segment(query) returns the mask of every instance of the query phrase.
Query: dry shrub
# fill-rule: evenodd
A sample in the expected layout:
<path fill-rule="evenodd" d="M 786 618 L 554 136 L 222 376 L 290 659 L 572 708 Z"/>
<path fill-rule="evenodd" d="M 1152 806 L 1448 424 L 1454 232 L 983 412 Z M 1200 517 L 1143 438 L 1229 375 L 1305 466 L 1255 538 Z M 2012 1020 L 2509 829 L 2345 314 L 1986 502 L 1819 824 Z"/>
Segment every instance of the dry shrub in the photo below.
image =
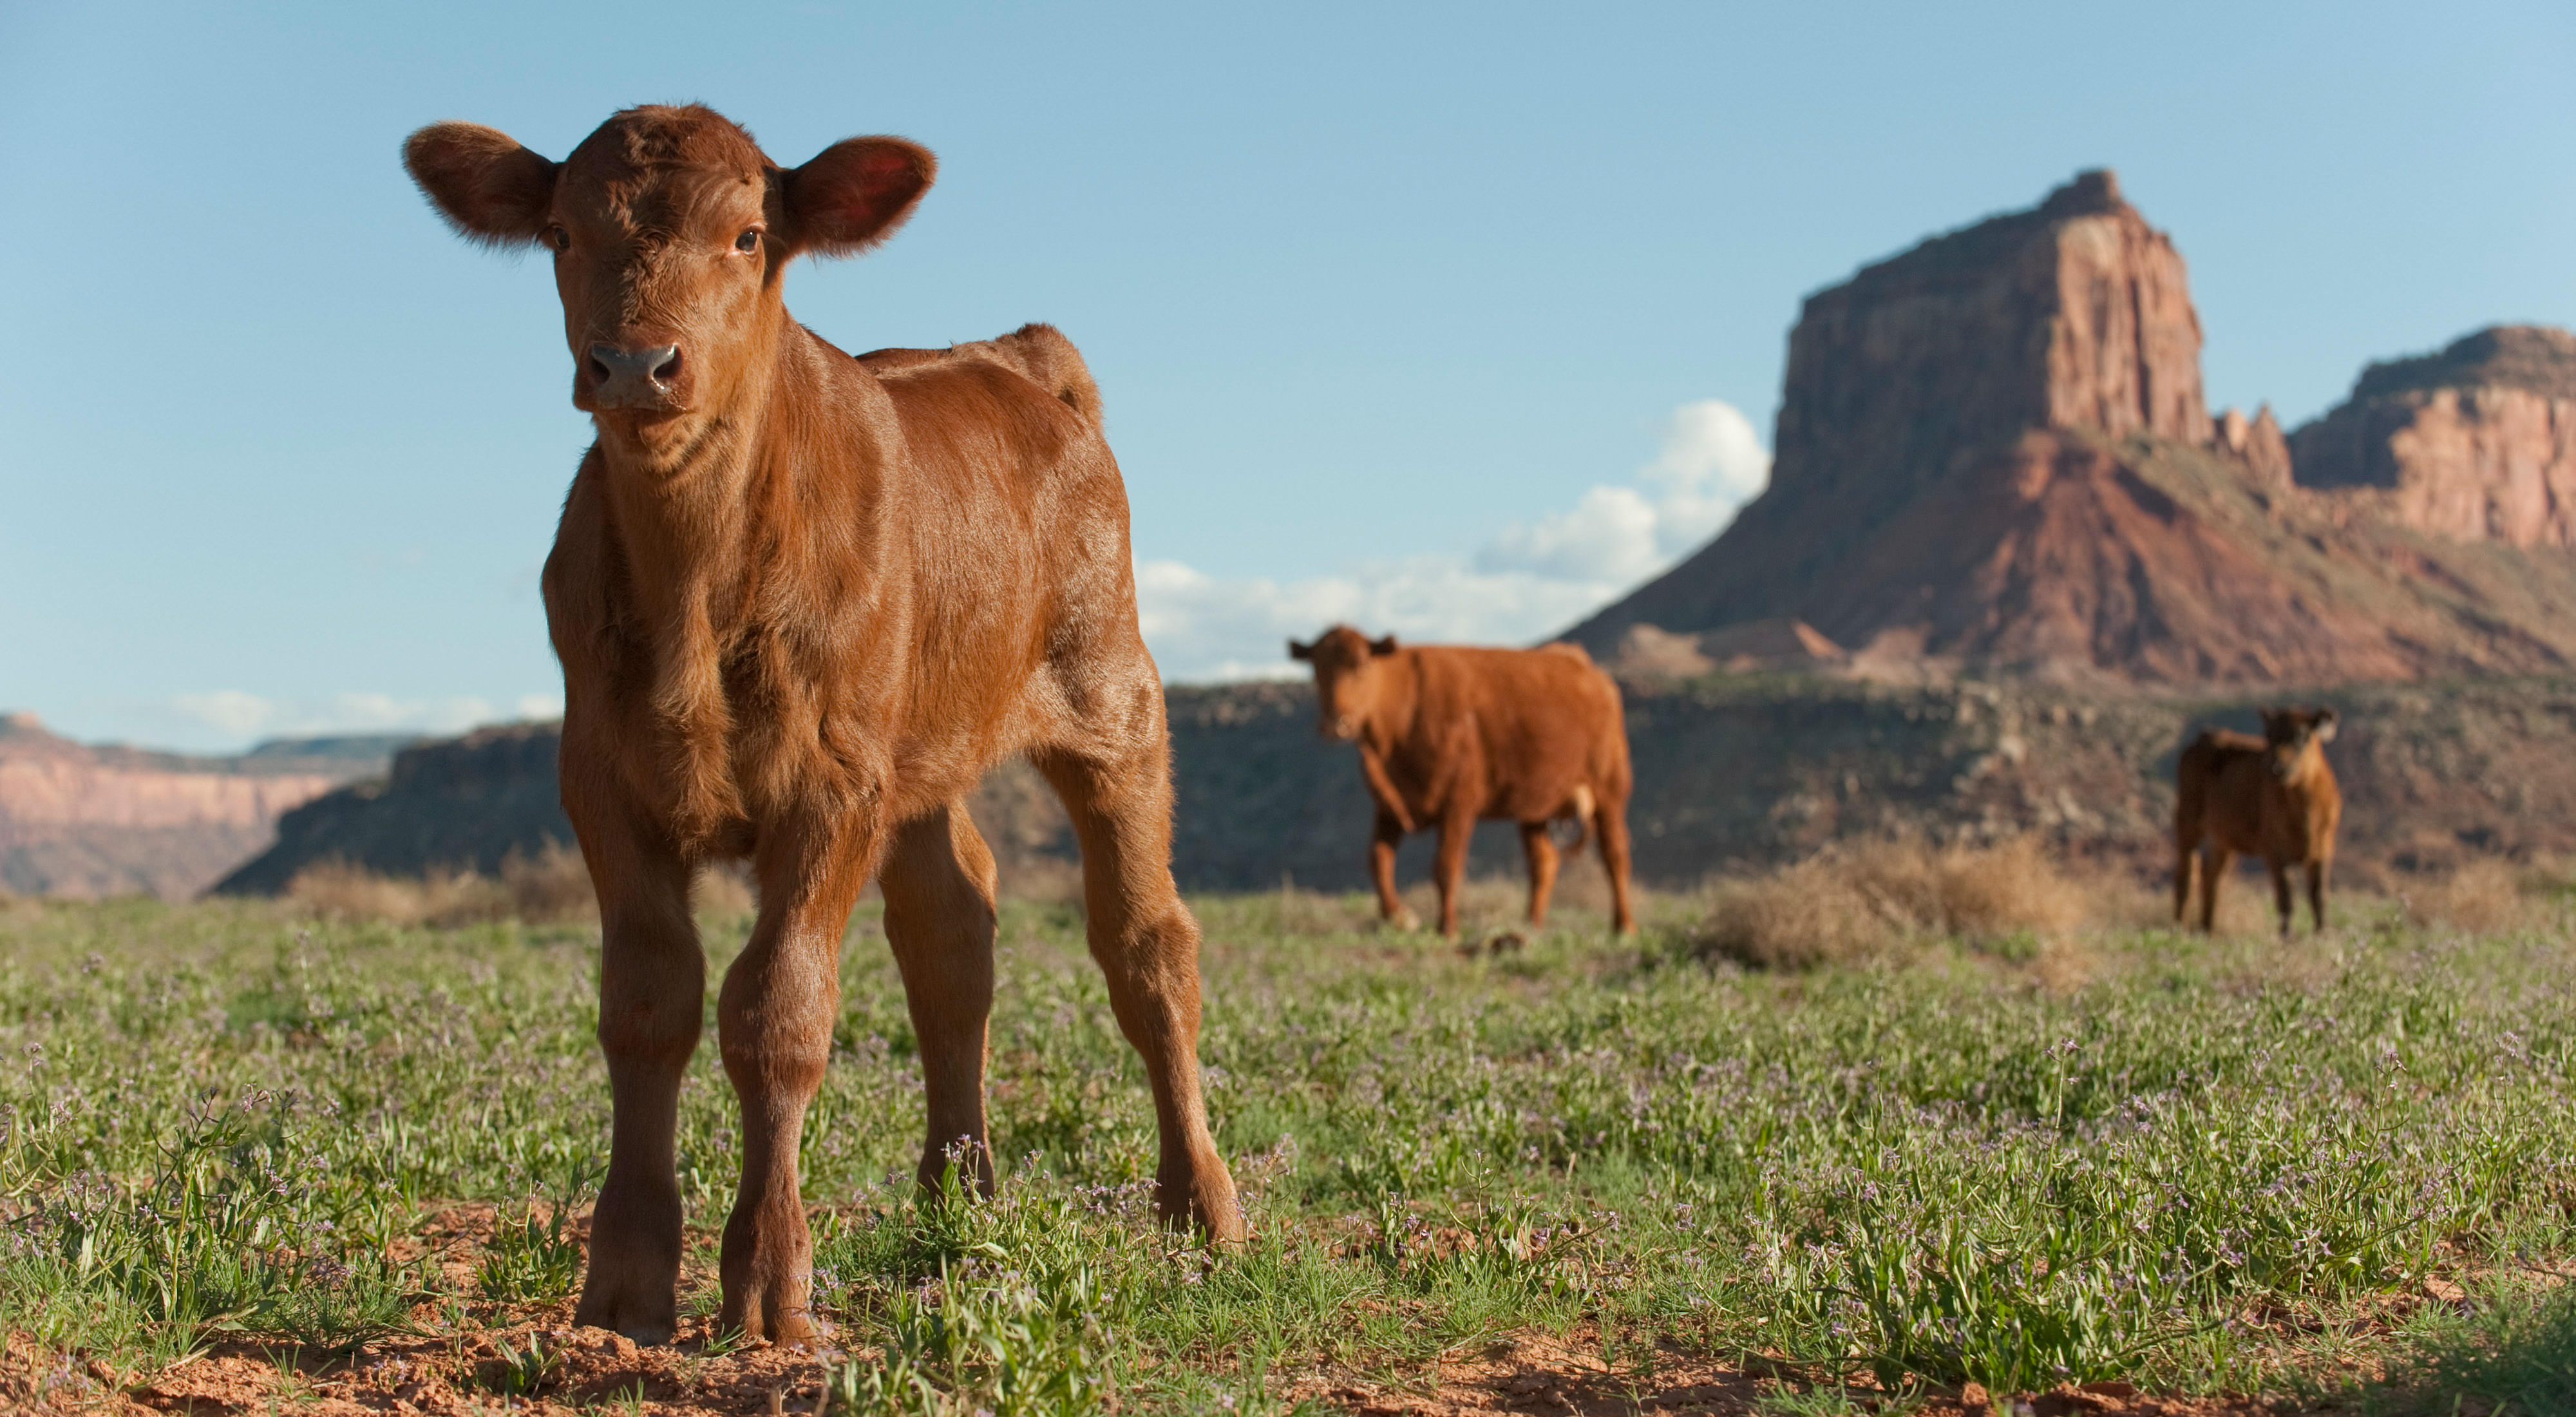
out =
<path fill-rule="evenodd" d="M 2499 934 L 2535 925 L 2545 913 L 2545 904 L 2533 894 L 2548 887 L 2547 871 L 2536 872 L 2494 856 L 2469 859 L 2445 874 L 2409 880 L 2399 892 L 2409 922 L 2423 928 L 2444 928 L 2472 935 Z"/>
<path fill-rule="evenodd" d="M 543 922 L 596 918 L 595 902 L 586 869 L 577 849 L 553 843 L 532 858 L 513 853 L 494 877 L 471 871 L 437 871 L 420 878 L 390 877 L 344 861 L 330 860 L 307 867 L 290 882 L 285 896 L 300 908 L 327 918 L 447 927 L 509 919 Z"/>
<path fill-rule="evenodd" d="M 1956 938 L 1978 946 L 2024 946 L 2035 956 L 2051 942 L 2062 942 L 2088 918 L 2087 892 L 2061 873 L 2035 840 L 2019 839 L 1992 846 L 1936 848 L 1914 839 L 1833 848 L 1762 877 L 1719 882 L 1704 921 L 1689 938 L 1694 951 L 1766 969 L 1801 969 L 1874 960 L 1930 939 Z"/>

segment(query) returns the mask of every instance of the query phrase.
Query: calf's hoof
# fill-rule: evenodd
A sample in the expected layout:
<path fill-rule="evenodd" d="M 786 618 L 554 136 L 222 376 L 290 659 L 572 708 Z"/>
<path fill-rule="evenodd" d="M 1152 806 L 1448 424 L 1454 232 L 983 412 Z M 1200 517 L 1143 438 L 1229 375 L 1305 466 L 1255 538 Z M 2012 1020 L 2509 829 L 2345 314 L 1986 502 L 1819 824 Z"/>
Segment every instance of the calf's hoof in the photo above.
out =
<path fill-rule="evenodd" d="M 1157 1180 L 1156 1210 L 1170 1228 L 1191 1228 L 1214 1245 L 1225 1247 L 1239 1246 L 1248 1236 L 1234 1186 L 1222 1162 L 1210 1158 L 1207 1164 L 1184 1176 L 1162 1175 Z"/>
<path fill-rule="evenodd" d="M 829 1332 L 828 1326 L 811 1312 L 803 1284 L 787 1284 L 740 1294 L 728 1287 L 718 1320 L 719 1332 L 739 1335 L 744 1341 L 766 1341 L 776 1345 L 818 1345 Z"/>
<path fill-rule="evenodd" d="M 576 1326 L 609 1329 L 642 1346 L 658 1346 L 670 1343 L 676 1328 L 675 1285 L 665 1281 L 656 1288 L 649 1282 L 619 1287 L 613 1282 L 604 1285 L 599 1270 L 595 1267 L 578 1303 L 574 1322 Z"/>
<path fill-rule="evenodd" d="M 1396 912 L 1383 918 L 1383 922 L 1386 927 L 1399 932 L 1410 933 L 1419 932 L 1422 928 L 1422 924 L 1418 916 L 1408 908 L 1399 908 Z"/>

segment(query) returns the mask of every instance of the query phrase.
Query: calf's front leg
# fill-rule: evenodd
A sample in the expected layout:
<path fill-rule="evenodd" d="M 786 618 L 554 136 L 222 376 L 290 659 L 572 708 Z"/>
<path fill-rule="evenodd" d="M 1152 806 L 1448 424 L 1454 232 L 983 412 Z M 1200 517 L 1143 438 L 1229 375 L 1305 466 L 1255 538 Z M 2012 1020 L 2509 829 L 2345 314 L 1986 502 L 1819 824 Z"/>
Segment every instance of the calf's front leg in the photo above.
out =
<path fill-rule="evenodd" d="M 755 862 L 762 907 L 750 941 L 727 972 L 717 1003 L 721 1056 L 740 1103 L 743 1146 L 737 1196 L 724 1231 L 720 1263 L 723 1294 L 720 1329 L 783 1343 L 812 1340 L 820 1331 L 810 1312 L 811 1241 L 801 1202 L 797 1155 L 804 1115 L 824 1076 L 838 1005 L 837 977 L 841 939 L 857 896 L 868 877 L 879 833 L 873 820 L 772 827 L 764 831 Z"/>
<path fill-rule="evenodd" d="M 610 1162 L 592 1217 L 577 1324 L 613 1329 L 643 1344 L 667 1343 L 676 1327 L 676 1285 L 681 1258 L 683 1209 L 675 1169 L 676 1107 L 685 1070 L 699 1038 L 704 992 L 704 959 L 690 910 L 688 867 L 664 838 L 622 813 L 575 800 L 578 833 L 603 916 L 598 1036 L 609 1073 L 613 1111 Z"/>
<path fill-rule="evenodd" d="M 1370 856 L 1371 876 L 1378 898 L 1382 920 L 1397 929 L 1409 931 L 1419 929 L 1419 921 L 1402 902 L 1396 887 L 1396 868 L 1400 844 L 1408 828 L 1397 816 L 1381 808 L 1374 817 Z"/>

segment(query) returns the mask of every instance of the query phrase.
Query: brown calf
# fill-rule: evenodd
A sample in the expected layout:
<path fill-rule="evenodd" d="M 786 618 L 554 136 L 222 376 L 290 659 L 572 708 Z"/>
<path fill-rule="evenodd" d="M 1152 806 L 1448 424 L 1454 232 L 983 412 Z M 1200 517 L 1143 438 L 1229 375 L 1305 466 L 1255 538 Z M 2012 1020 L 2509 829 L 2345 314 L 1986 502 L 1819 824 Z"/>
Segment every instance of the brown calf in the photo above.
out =
<path fill-rule="evenodd" d="M 1480 818 L 1518 821 L 1531 881 L 1529 923 L 1543 923 L 1559 862 L 1551 822 L 1569 818 L 1594 836 L 1612 884 L 1617 932 L 1634 931 L 1629 895 L 1629 847 L 1624 808 L 1632 786 L 1621 699 L 1616 684 L 1575 645 L 1554 644 L 1530 651 L 1449 646 L 1400 648 L 1392 635 L 1373 641 L 1347 625 L 1333 627 L 1311 645 L 1290 640 L 1290 657 L 1312 663 L 1324 735 L 1357 744 L 1365 781 L 1376 807 L 1370 864 L 1384 919 L 1414 925 L 1394 891 L 1394 862 L 1402 836 L 1425 825 L 1439 830 L 1435 872 L 1443 935 L 1458 933 L 1458 901 L 1472 829 Z"/>
<path fill-rule="evenodd" d="M 543 583 L 551 636 L 566 676 L 562 793 L 598 892 L 604 933 L 599 1031 L 614 1095 L 613 1139 L 576 1320 L 663 1342 L 673 1330 L 683 1213 L 673 1165 L 676 1094 L 699 1033 L 706 970 L 689 903 L 696 863 L 748 858 L 761 913 L 717 1000 L 720 1053 L 743 1109 L 743 1170 L 722 1245 L 723 1327 L 776 1340 L 809 1336 L 810 1241 L 795 1167 L 802 1119 L 827 1066 L 845 919 L 872 875 L 885 889 L 885 929 L 904 978 L 927 1092 L 926 1183 L 961 1141 L 976 1185 L 990 1191 L 983 1089 L 993 972 L 995 863 L 959 801 L 999 759 L 1028 754 L 1064 800 L 1082 844 L 1089 937 L 1121 1028 L 1146 1061 L 1160 1125 L 1159 1208 L 1224 1240 L 1242 1234 L 1233 1186 L 1206 1125 L 1197 1062 L 1199 934 L 1168 869 L 1172 798 L 1162 689 L 1137 627 L 1123 483 L 1099 425 L 1097 394 L 1073 345 L 1041 324 L 988 343 L 851 358 L 787 315 L 780 281 L 795 256 L 853 254 L 887 237 L 933 180 L 931 154 L 897 138 L 850 138 L 796 169 L 780 169 L 736 125 L 700 106 L 622 111 L 555 164 L 490 128 L 443 122 L 412 135 L 404 159 L 419 186 L 462 234 L 491 245 L 550 248 L 576 372 L 572 397 L 598 431 L 571 487 Z"/>
<path fill-rule="evenodd" d="M 2322 747 L 2336 736 L 2336 714 L 2331 708 L 2263 708 L 2263 737 L 2217 729 L 2205 730 L 2183 749 L 2177 764 L 2174 908 L 2177 923 L 2185 918 L 2196 849 L 2200 856 L 2201 898 L 2199 929 L 2212 930 L 2220 884 L 2239 852 L 2262 857 L 2270 871 L 2283 938 L 2292 930 L 2293 894 L 2288 867 L 2303 864 L 2313 927 L 2322 932 L 2326 924 L 2325 893 L 2341 806 L 2339 791 Z"/>

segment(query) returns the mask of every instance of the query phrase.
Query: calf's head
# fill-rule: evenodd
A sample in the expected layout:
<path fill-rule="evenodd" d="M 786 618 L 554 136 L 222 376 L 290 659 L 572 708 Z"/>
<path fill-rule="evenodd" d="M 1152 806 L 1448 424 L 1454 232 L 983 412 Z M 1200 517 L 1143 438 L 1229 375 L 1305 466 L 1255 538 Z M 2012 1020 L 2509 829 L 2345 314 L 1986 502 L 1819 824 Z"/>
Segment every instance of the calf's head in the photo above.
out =
<path fill-rule="evenodd" d="M 2322 763 L 2322 747 L 2336 736 L 2337 715 L 2332 708 L 2286 707 L 2267 707 L 2260 709 L 2266 743 L 2266 764 L 2274 779 L 2288 783 Z"/>
<path fill-rule="evenodd" d="M 1311 663 L 1318 691 L 1320 731 L 1327 737 L 1343 741 L 1355 740 L 1376 705 L 1383 675 L 1381 661 L 1397 652 L 1398 644 L 1393 634 L 1372 641 L 1349 625 L 1336 625 L 1310 645 L 1291 639 L 1288 652 L 1293 659 Z"/>
<path fill-rule="evenodd" d="M 798 168 L 782 169 L 763 154 L 748 132 L 711 110 L 695 105 L 634 107 L 613 116 L 558 164 L 488 127 L 452 121 L 419 129 L 405 142 L 404 163 L 421 190 L 461 235 L 497 248 L 543 246 L 552 256 L 575 373 L 572 402 L 595 417 L 606 435 L 684 443 L 770 368 L 785 319 L 780 277 L 797 254 L 849 255 L 882 241 L 908 216 L 936 173 L 931 153 L 900 138 L 845 139 Z"/>

